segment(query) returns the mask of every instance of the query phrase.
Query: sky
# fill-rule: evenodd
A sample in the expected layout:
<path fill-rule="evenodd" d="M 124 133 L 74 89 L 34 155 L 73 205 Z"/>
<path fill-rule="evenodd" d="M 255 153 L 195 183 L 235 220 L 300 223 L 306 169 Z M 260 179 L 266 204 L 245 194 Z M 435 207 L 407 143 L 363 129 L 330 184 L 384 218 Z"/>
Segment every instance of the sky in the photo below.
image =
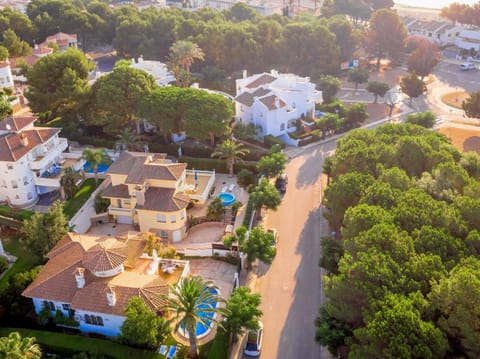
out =
<path fill-rule="evenodd" d="M 479 1 L 480 0 L 394 0 L 395 4 L 396 3 L 412 6 L 431 8 L 436 8 L 438 9 L 447 6 L 452 3 L 456 2 L 465 4 L 472 5 Z"/>

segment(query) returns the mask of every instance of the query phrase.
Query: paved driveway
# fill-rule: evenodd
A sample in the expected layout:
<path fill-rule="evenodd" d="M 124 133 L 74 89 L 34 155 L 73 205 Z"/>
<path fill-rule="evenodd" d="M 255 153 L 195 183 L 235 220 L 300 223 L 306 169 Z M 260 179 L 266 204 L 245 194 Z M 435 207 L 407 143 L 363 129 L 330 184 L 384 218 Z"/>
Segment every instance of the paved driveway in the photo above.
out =
<path fill-rule="evenodd" d="M 314 340 L 315 331 L 314 322 L 323 299 L 321 270 L 318 265 L 320 254 L 320 238 L 323 231 L 328 231 L 321 217 L 320 209 L 322 182 L 320 177 L 323 159 L 320 148 L 329 150 L 334 147 L 334 143 L 326 147 L 314 146 L 290 161 L 286 171 L 290 180 L 280 208 L 275 212 L 269 212 L 264 223 L 266 228 L 274 227 L 278 230 L 279 236 L 277 256 L 270 268 L 264 266 L 259 268 L 261 273 L 257 281 L 257 289 L 262 295 L 262 309 L 264 313 L 262 320 L 265 326 L 264 340 L 261 357 L 267 359 L 279 358 L 284 359 L 296 358 L 317 359 L 331 357 Z"/>

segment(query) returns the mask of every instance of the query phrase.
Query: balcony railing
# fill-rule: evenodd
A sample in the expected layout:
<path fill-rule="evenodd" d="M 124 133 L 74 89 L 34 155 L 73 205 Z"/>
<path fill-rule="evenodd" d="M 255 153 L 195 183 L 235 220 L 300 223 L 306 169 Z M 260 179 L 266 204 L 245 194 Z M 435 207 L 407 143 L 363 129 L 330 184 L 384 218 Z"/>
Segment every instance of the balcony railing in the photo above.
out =
<path fill-rule="evenodd" d="M 60 188 L 60 179 L 59 177 L 55 178 L 49 178 L 35 177 L 34 180 L 34 184 L 37 186 L 45 186 L 49 187 Z"/>
<path fill-rule="evenodd" d="M 124 216 L 127 215 L 131 216 L 132 214 L 132 209 L 128 208 L 122 208 L 109 206 L 108 211 L 109 214 L 112 215 L 120 215 Z"/>
<path fill-rule="evenodd" d="M 59 138 L 59 142 L 58 145 L 49 150 L 43 157 L 39 157 L 35 160 L 30 162 L 30 168 L 33 170 L 39 170 L 44 169 L 48 166 L 52 164 L 56 157 L 62 154 L 68 147 L 68 143 L 67 139 L 63 138 Z"/>

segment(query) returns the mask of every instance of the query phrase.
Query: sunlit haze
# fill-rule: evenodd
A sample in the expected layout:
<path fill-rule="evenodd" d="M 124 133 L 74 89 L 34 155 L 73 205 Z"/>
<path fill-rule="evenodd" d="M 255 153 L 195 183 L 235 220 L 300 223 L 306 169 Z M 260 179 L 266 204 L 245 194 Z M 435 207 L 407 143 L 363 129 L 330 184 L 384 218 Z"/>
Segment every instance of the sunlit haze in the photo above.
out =
<path fill-rule="evenodd" d="M 420 7 L 432 8 L 436 8 L 438 9 L 449 5 L 450 4 L 455 2 L 465 4 L 472 5 L 479 1 L 477 0 L 393 0 L 396 1 L 394 2 L 399 4 Z"/>

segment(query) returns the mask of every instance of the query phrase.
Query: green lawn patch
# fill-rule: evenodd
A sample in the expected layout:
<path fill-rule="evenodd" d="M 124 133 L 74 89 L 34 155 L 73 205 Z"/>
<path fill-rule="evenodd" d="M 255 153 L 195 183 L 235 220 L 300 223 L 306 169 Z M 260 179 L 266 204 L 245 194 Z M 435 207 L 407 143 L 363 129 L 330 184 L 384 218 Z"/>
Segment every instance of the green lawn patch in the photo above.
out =
<path fill-rule="evenodd" d="M 11 254 L 17 257 L 17 261 L 13 265 L 7 272 L 0 280 L 0 293 L 7 287 L 9 278 L 15 274 L 21 272 L 33 269 L 35 267 L 41 263 L 41 261 L 39 257 L 31 251 L 31 248 L 29 247 L 22 241 L 16 236 L 8 236 L 2 238 L 2 243 L 5 250 Z"/>
<path fill-rule="evenodd" d="M 95 183 L 95 178 L 90 178 L 85 180 L 75 194 L 74 197 L 66 201 L 64 205 L 64 211 L 69 220 L 71 219 L 88 199 L 93 192 L 96 188 Z M 102 181 L 103 180 L 99 180 L 99 186 Z"/>
<path fill-rule="evenodd" d="M 8 207 L 10 206 L 1 205 L 0 208 L 0 215 L 7 217 L 12 218 L 19 220 L 29 219 L 34 213 L 33 211 L 19 209 Z"/>
<path fill-rule="evenodd" d="M 79 352 L 88 352 L 104 354 L 112 358 L 127 359 L 140 358 L 138 359 L 163 358 L 155 352 L 133 348 L 116 343 L 112 341 L 100 339 L 90 338 L 78 335 L 73 335 L 20 328 L 0 328 L 0 336 L 6 336 L 11 332 L 18 331 L 22 337 L 35 337 L 38 344 L 42 347 L 43 351 L 49 350 L 69 355 Z"/>
<path fill-rule="evenodd" d="M 207 359 L 221 359 L 228 358 L 229 344 L 229 338 L 227 333 L 223 330 L 218 330 L 214 340 L 201 348 L 201 352 L 204 350 L 208 350 L 208 354 Z"/>

